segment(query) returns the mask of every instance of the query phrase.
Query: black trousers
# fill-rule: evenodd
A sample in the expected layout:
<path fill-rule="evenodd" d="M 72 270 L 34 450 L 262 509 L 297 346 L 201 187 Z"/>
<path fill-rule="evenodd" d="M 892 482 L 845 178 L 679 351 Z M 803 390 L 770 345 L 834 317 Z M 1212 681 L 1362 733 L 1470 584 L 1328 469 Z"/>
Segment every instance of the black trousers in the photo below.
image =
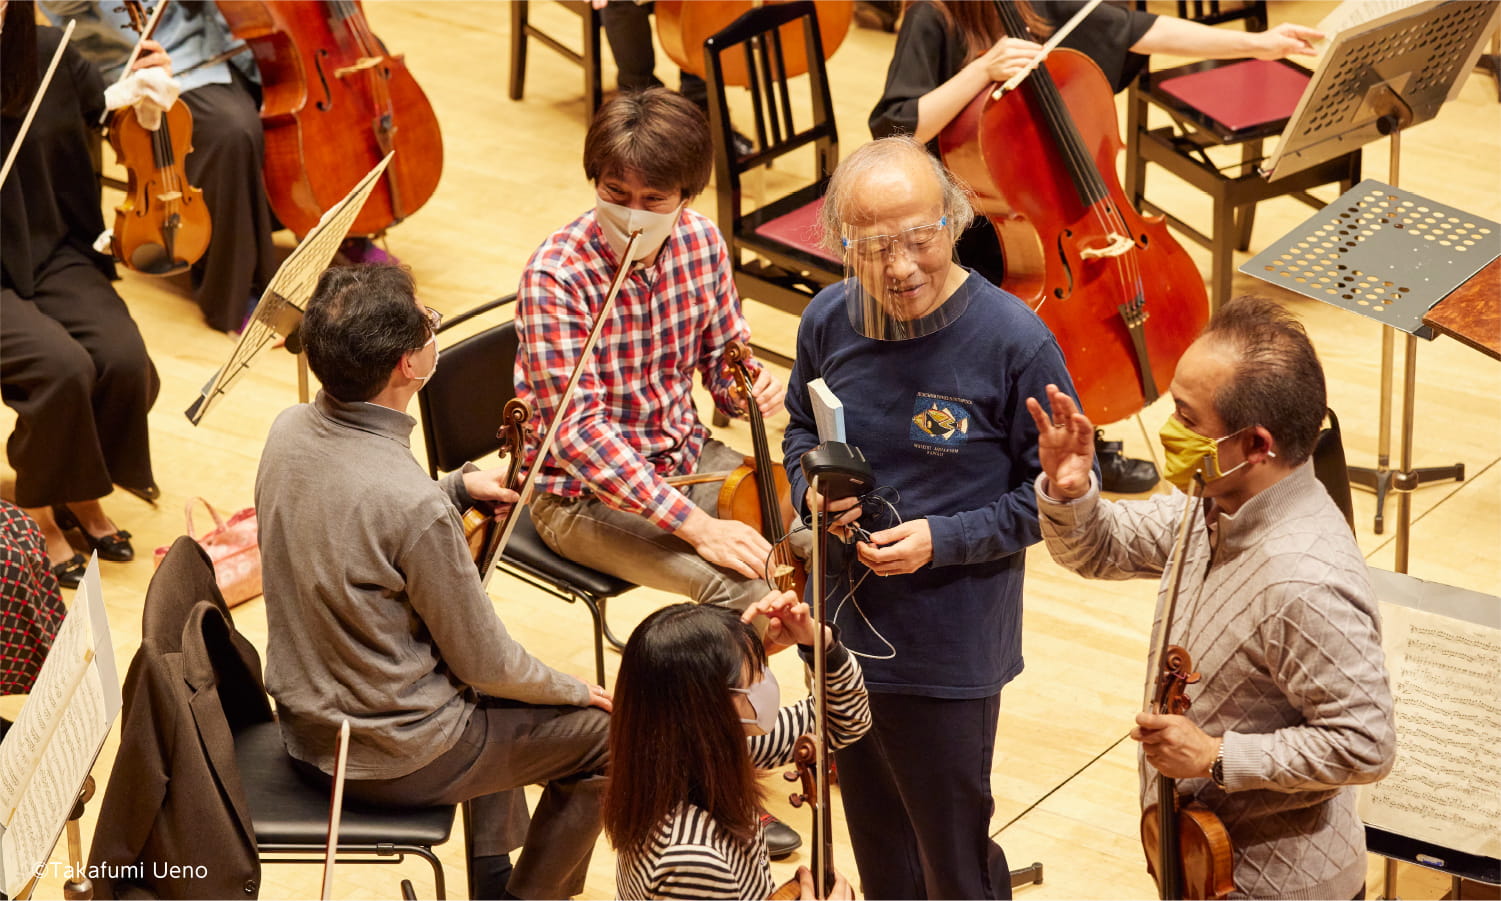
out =
<path fill-rule="evenodd" d="M 233 68 L 234 83 L 205 85 L 181 95 L 194 117 L 192 150 L 184 165 L 190 182 L 201 189 L 212 223 L 212 234 L 206 253 L 193 267 L 194 296 L 208 324 L 221 332 L 239 331 L 253 296 L 258 296 L 275 272 L 276 257 L 272 236 L 272 219 L 263 183 L 264 139 L 254 87 Z"/>
<path fill-rule="evenodd" d="M 0 292 L 0 393 L 18 417 L 7 446 L 9 462 L 16 472 L 16 504 L 29 508 L 95 499 L 111 493 L 114 483 L 141 490 L 154 485 L 146 417 L 158 394 L 159 380 L 139 331 L 126 306 L 103 273 L 82 252 L 65 245 L 47 262 L 33 297 L 24 299 L 8 288 Z"/>
<path fill-rule="evenodd" d="M 835 753 L 845 814 L 864 896 L 868 899 L 983 899 L 1011 896 L 1009 882 L 992 890 L 988 867 L 991 857 L 1001 853 L 988 836 L 993 804 L 990 781 L 1000 697 L 960 700 L 871 692 L 872 729 L 860 741 Z"/>
<path fill-rule="evenodd" d="M 617 84 L 622 91 L 637 91 L 664 85 L 654 74 L 655 57 L 650 18 L 653 8 L 652 3 L 639 4 L 631 0 L 611 0 L 601 12 L 601 23 L 617 67 Z M 707 85 L 701 77 L 685 71 L 680 73 L 680 92 L 702 109 L 707 109 Z"/>

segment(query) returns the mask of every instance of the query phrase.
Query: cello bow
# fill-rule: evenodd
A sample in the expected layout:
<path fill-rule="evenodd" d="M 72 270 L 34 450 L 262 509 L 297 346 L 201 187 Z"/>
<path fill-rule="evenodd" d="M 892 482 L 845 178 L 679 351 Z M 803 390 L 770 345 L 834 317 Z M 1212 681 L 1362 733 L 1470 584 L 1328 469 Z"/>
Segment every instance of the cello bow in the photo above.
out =
<path fill-rule="evenodd" d="M 552 447 L 584 368 L 592 358 L 592 353 L 604 326 L 613 310 L 620 291 L 634 263 L 630 262 L 632 252 L 641 235 L 641 229 L 631 232 L 620 257 L 623 261 L 614 275 L 603 303 L 559 401 L 553 419 L 545 433 L 532 467 L 517 490 L 518 500 L 493 528 L 477 561 L 484 587 L 488 587 L 499 559 L 515 528 L 518 513 L 529 503 L 534 490 L 535 479 Z M 511 466 L 513 475 L 518 464 L 520 450 L 516 449 Z M 513 409 L 508 403 L 506 412 L 508 421 Z M 503 425 L 500 437 L 504 438 L 507 427 Z M 527 408 L 526 415 L 529 421 L 531 411 Z"/>

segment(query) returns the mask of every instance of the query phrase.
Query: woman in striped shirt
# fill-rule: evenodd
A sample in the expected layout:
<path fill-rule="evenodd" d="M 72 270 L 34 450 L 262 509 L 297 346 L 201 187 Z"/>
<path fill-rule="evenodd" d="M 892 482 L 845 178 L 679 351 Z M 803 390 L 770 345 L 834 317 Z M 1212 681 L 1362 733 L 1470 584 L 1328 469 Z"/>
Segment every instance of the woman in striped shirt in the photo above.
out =
<path fill-rule="evenodd" d="M 755 770 L 789 765 L 795 740 L 813 729 L 812 698 L 779 709 L 775 679 L 767 665 L 767 648 L 797 643 L 805 660 L 810 659 L 817 630 L 806 605 L 785 591 L 751 605 L 740 618 L 726 608 L 685 603 L 657 610 L 637 628 L 626 645 L 614 694 L 610 776 L 603 803 L 604 828 L 617 852 L 617 891 L 619 898 L 767 898 L 774 888 L 757 809 L 760 793 Z M 870 717 L 863 677 L 855 660 L 827 629 L 829 742 L 832 749 L 851 744 L 868 730 Z M 771 620 L 764 645 L 748 622 L 759 614 Z M 813 898 L 812 876 L 805 866 L 798 871 L 803 898 Z M 854 898 L 843 876 L 837 878 L 831 898 Z"/>

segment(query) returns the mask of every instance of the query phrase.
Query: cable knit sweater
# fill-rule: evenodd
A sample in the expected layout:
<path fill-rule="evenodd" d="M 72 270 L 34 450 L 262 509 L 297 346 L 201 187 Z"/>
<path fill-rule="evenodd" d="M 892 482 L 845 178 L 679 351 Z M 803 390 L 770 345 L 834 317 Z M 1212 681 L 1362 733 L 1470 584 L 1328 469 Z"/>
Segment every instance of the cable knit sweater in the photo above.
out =
<path fill-rule="evenodd" d="M 1228 516 L 1208 503 L 1191 524 L 1187 560 L 1169 641 L 1187 648 L 1204 678 L 1188 691 L 1193 704 L 1187 716 L 1211 736 L 1223 736 L 1225 791 L 1206 778 L 1178 780 L 1179 792 L 1201 801 L 1223 820 L 1234 845 L 1236 897 L 1351 898 L 1362 888 L 1366 868 L 1364 831 L 1356 813 L 1355 785 L 1382 779 L 1393 763 L 1395 744 L 1392 703 L 1380 640 L 1379 613 L 1362 557 L 1347 524 L 1306 463 Z M 1045 475 L 1036 480 L 1042 531 L 1048 549 L 1060 564 L 1089 578 L 1118 579 L 1163 574 L 1185 498 L 1179 491 L 1140 501 L 1102 502 L 1095 484 L 1086 496 L 1064 504 L 1048 497 Z M 1156 802 L 1158 774 L 1140 758 L 1143 805 Z M 1165 581 L 1153 635 L 1164 613 Z"/>

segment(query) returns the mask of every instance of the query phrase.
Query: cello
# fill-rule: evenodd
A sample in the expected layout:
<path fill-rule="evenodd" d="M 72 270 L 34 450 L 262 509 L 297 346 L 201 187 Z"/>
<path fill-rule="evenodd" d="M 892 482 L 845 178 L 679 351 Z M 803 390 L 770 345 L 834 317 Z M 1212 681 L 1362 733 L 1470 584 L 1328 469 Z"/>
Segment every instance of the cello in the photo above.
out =
<path fill-rule="evenodd" d="M 1158 773 L 1157 802 L 1146 807 L 1141 815 L 1140 832 L 1148 870 L 1158 884 L 1160 899 L 1190 899 L 1212 901 L 1227 898 L 1235 889 L 1233 878 L 1233 850 L 1227 830 L 1215 814 L 1202 804 L 1180 798 L 1176 789 L 1176 780 Z M 1171 560 L 1172 569 L 1157 647 L 1155 676 L 1147 707 L 1150 713 L 1184 715 L 1191 705 L 1183 690 L 1200 680 L 1200 674 L 1192 671 L 1192 659 L 1185 649 L 1168 643 L 1186 557 L 1189 526 L 1197 510 L 1202 476 L 1196 475 L 1190 485 Z"/>
<path fill-rule="evenodd" d="M 706 40 L 734 22 L 749 9 L 763 4 L 767 0 L 657 0 L 654 6 L 658 38 L 665 52 L 682 70 L 703 78 L 707 77 L 703 49 Z M 854 0 L 813 0 L 825 58 L 832 56 L 844 40 L 853 19 Z M 793 22 L 778 29 L 786 60 L 792 61 L 785 73 L 786 78 L 806 73 L 803 29 Z M 747 86 L 750 77 L 743 57 L 731 55 L 724 59 L 724 84 L 734 86 Z"/>
<path fill-rule="evenodd" d="M 773 587 L 779 590 L 794 590 L 801 597 L 806 583 L 806 572 L 785 539 L 787 525 L 797 519 L 789 498 L 790 488 L 783 465 L 771 458 L 764 419 L 752 393 L 751 352 L 744 344 L 735 341 L 726 348 L 726 363 L 747 403 L 752 434 L 754 455 L 726 476 L 717 499 L 719 519 L 735 519 L 756 528 L 772 546 L 771 564 L 768 568 Z"/>
<path fill-rule="evenodd" d="M 988 87 L 938 135 L 944 163 L 978 192 L 981 207 L 995 227 L 1006 260 L 1003 287 L 1027 303 L 1056 336 L 1086 414 L 1098 424 L 1114 422 L 1138 412 L 1167 389 L 1178 360 L 1208 320 L 1208 298 L 1203 278 L 1190 257 L 1170 235 L 1163 217 L 1144 217 L 1129 205 L 1116 174 L 1116 159 L 1122 148 L 1113 95 L 1102 70 L 1082 53 L 1055 49 L 1015 90 L 1002 94 Z M 995 2 L 1005 32 L 1016 37 L 1029 35 L 1023 16 L 1013 3 Z"/>
<path fill-rule="evenodd" d="M 351 235 L 376 235 L 415 212 L 433 195 L 441 174 L 443 151 L 439 125 L 427 98 L 406 67 L 403 56 L 391 54 L 369 27 L 359 0 L 268 2 L 257 0 L 219 0 L 219 8 L 234 35 L 251 47 L 263 81 L 261 116 L 265 138 L 264 176 L 269 204 L 279 220 L 299 236 L 307 234 L 320 217 L 389 152 L 398 151 L 349 230 Z"/>
<path fill-rule="evenodd" d="M 109 119 L 108 138 L 118 160 L 127 170 L 127 196 L 117 208 L 111 236 L 112 254 L 130 269 L 153 275 L 169 275 L 184 271 L 205 254 L 212 232 L 212 222 L 200 189 L 188 183 L 184 160 L 191 151 L 192 113 L 180 98 L 163 115 L 156 131 L 143 127 L 133 107 L 116 110 Z M 162 0 L 148 18 L 140 0 L 128 0 L 123 4 L 140 39 L 122 71 L 121 80 L 128 76 L 140 50 L 140 43 L 150 38 L 168 0 Z"/>

